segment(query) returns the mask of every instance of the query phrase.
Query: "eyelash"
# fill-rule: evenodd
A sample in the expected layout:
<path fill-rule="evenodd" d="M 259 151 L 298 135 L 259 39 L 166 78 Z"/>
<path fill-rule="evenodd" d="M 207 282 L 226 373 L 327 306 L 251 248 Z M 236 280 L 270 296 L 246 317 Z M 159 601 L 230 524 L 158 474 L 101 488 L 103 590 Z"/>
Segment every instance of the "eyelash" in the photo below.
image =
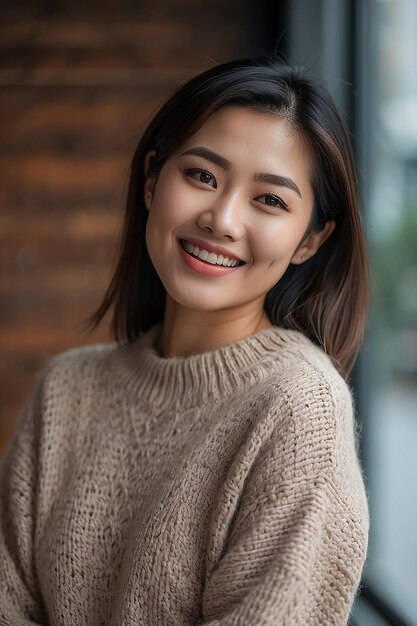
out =
<path fill-rule="evenodd" d="M 278 205 L 272 205 L 264 204 L 270 207 L 275 208 L 279 206 L 285 210 L 289 210 L 288 205 L 278 196 L 272 193 L 261 194 L 260 198 L 263 196 L 267 197 L 271 197 L 278 201 Z M 204 168 L 196 167 L 192 167 L 194 168 L 189 168 L 184 170 L 183 172 L 186 177 L 193 173 L 205 173 L 209 175 L 214 180 L 215 180 L 214 176 L 209 171 Z M 203 183 L 203 181 L 197 181 Z M 216 188 L 218 187 L 213 187 Z"/>

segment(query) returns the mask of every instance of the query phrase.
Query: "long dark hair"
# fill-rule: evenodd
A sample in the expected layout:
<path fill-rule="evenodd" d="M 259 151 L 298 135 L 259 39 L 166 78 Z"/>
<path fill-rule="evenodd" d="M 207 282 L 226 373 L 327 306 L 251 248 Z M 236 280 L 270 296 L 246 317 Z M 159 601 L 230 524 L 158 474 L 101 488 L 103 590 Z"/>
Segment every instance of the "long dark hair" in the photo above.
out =
<path fill-rule="evenodd" d="M 149 174 L 157 177 L 166 159 L 200 128 L 211 114 L 226 105 L 243 106 L 272 115 L 284 116 L 298 129 L 309 143 L 313 152 L 314 168 L 311 181 L 315 200 L 311 222 L 306 234 L 321 231 L 328 220 L 334 219 L 337 227 L 311 258 L 300 265 L 290 264 L 282 277 L 266 295 L 264 307 L 272 323 L 278 326 L 299 330 L 324 349 L 342 374 L 349 375 L 355 363 L 365 330 L 369 303 L 369 285 L 367 257 L 357 195 L 357 176 L 348 133 L 327 90 L 317 82 L 305 76 L 300 69 L 289 67 L 271 56 L 231 61 L 214 67 L 193 78 L 180 87 L 157 112 L 144 132 L 133 157 L 119 260 L 111 281 L 100 306 L 85 322 L 86 328 L 95 329 L 109 309 L 113 306 L 112 331 L 116 341 L 131 342 L 164 318 L 166 291 L 150 259 L 145 240 L 145 232 L 148 215 L 143 196 L 145 178 L 144 159 L 149 150 L 156 149 L 156 155 L 151 161 Z"/>

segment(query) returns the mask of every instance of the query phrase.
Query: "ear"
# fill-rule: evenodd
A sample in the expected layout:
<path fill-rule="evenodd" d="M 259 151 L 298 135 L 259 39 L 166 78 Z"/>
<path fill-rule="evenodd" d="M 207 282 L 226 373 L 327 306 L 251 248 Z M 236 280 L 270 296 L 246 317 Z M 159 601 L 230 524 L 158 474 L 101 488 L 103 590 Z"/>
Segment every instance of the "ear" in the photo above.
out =
<path fill-rule="evenodd" d="M 151 158 L 156 156 L 156 150 L 152 150 L 147 152 L 144 162 L 145 183 L 144 186 L 144 201 L 147 209 L 149 212 L 153 197 L 155 185 L 157 180 L 157 176 L 150 174 L 150 166 Z"/>
<path fill-rule="evenodd" d="M 290 262 L 294 264 L 301 264 L 313 256 L 324 242 L 331 234 L 336 226 L 336 222 L 333 220 L 328 220 L 321 231 L 312 233 L 308 236 L 301 246 L 295 252 Z"/>

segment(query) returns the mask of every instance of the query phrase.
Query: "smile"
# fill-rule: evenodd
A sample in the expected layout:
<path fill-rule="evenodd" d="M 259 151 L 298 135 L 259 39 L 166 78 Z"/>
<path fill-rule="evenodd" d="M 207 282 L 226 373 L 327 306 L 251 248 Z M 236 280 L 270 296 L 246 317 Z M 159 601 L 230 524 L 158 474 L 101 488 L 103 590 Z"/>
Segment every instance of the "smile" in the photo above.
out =
<path fill-rule="evenodd" d="M 239 261 L 213 253 L 209 253 L 207 250 L 201 249 L 183 240 L 179 239 L 178 241 L 181 254 L 188 267 L 200 273 L 210 276 L 214 276 L 223 275 L 235 271 L 244 265 L 246 263 Z"/>
<path fill-rule="evenodd" d="M 198 247 L 184 240 L 180 240 L 183 247 L 189 254 L 194 256 L 207 263 L 214 265 L 220 265 L 226 267 L 234 267 L 240 264 L 244 264 L 241 261 L 234 259 L 228 257 L 221 254 L 217 254 Z"/>

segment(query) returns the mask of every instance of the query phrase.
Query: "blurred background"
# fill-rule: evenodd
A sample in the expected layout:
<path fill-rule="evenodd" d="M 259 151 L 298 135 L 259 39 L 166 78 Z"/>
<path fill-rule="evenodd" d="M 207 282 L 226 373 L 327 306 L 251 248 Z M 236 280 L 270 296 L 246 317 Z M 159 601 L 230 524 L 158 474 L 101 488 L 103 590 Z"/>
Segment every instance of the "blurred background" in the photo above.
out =
<path fill-rule="evenodd" d="M 360 590 L 349 621 L 350 626 L 417 625 L 417 75 L 417 0 L 283 0 L 279 2 L 223 0 L 171 0 L 88 0 L 57 3 L 50 0 L 2 0 L 0 11 L 0 332 L 0 457 L 11 439 L 23 404 L 47 360 L 58 351 L 88 343 L 111 341 L 106 322 L 90 336 L 82 333 L 79 324 L 99 305 L 114 266 L 132 153 L 148 121 L 171 92 L 193 75 L 216 64 L 239 57 L 278 51 L 290 64 L 304 66 L 326 83 L 350 128 L 359 169 L 361 202 L 372 272 L 372 307 L 366 337 L 353 377 L 357 411 L 362 425 L 361 456 L 370 503 L 371 529 L 369 551 Z"/>

